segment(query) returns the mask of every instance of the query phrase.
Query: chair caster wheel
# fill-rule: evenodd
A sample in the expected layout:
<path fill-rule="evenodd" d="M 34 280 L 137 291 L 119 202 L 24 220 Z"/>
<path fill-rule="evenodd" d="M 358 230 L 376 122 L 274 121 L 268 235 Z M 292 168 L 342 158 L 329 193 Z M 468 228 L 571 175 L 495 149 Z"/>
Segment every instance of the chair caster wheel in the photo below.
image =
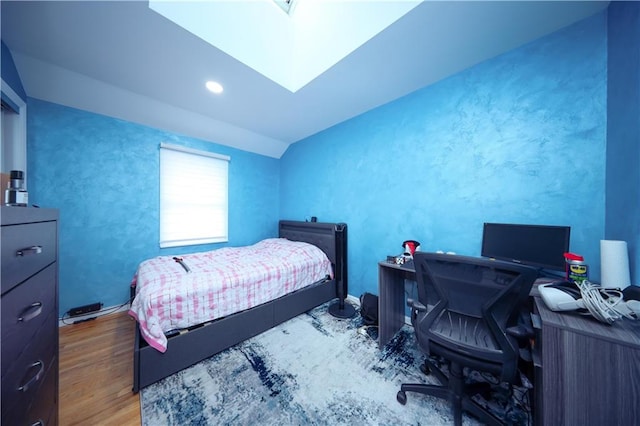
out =
<path fill-rule="evenodd" d="M 397 400 L 401 405 L 405 405 L 407 401 L 407 397 L 405 392 L 403 391 L 398 391 L 397 396 Z"/>
<path fill-rule="evenodd" d="M 422 364 L 421 364 L 419 368 L 420 368 L 421 372 L 426 375 L 430 375 L 431 374 L 431 370 L 427 364 L 426 362 Z"/>

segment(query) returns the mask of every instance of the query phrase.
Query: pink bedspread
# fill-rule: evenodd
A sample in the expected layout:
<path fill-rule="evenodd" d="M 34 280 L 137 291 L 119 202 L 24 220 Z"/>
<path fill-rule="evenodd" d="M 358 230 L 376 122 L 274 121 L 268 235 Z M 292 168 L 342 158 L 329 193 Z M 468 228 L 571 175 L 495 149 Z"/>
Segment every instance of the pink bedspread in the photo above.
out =
<path fill-rule="evenodd" d="M 279 238 L 262 240 L 251 246 L 233 248 L 229 247 L 206 252 L 180 256 L 192 272 L 188 272 L 170 256 L 162 256 L 147 260 L 140 264 L 132 282 L 136 287 L 136 295 L 128 313 L 138 321 L 142 335 L 149 345 L 162 352 L 166 351 L 167 339 L 164 333 L 171 330 L 182 329 L 247 309 L 277 298 L 333 275 L 330 262 L 322 250 L 313 245 Z"/>

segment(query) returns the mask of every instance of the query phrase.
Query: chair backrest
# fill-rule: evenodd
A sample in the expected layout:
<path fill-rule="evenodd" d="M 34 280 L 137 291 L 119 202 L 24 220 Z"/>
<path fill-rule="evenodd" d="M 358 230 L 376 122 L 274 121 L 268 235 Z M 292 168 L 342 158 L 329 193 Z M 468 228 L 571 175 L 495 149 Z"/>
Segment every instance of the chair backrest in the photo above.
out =
<path fill-rule="evenodd" d="M 498 373 L 504 380 L 508 380 L 517 371 L 518 347 L 517 340 L 507 334 L 506 329 L 517 324 L 519 314 L 537 276 L 537 270 L 527 266 L 482 258 L 432 253 L 419 252 L 414 255 L 419 301 L 431 309 L 414 317 L 414 326 L 421 346 L 429 353 L 433 351 L 474 368 Z"/>

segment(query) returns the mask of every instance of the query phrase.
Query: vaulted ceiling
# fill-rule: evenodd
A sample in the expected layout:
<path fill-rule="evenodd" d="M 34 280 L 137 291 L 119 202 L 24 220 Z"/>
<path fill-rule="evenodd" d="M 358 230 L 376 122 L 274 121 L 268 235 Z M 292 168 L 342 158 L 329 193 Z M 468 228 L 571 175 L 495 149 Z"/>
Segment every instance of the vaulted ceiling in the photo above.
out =
<path fill-rule="evenodd" d="M 412 1 L 399 8 L 397 2 L 378 0 L 299 0 L 289 18 L 269 0 L 184 3 L 184 13 L 195 14 L 201 28 L 217 29 L 217 39 L 228 34 L 227 43 L 209 44 L 205 35 L 174 23 L 146 1 L 51 1 L 1 2 L 2 39 L 10 50 L 28 96 L 162 129 L 277 158 L 281 156 L 292 143 L 435 82 L 471 66 L 585 18 L 605 8 L 609 2 L 591 1 Z M 296 74 L 282 80 L 238 54 L 238 60 L 228 45 L 243 44 L 247 53 L 256 53 L 268 64 L 285 64 L 296 72 L 316 59 L 331 58 L 305 80 Z M 267 21 L 276 12 L 286 20 L 306 11 L 304 2 L 315 2 L 316 8 L 292 31 L 284 33 L 285 37 L 265 37 L 264 31 L 284 28 Z M 229 3 L 241 4 L 243 13 L 253 16 L 250 24 L 228 24 L 235 11 L 228 9 Z M 223 93 L 216 96 L 203 87 L 208 80 L 219 81 L 224 87 Z M 306 56 L 305 44 L 324 38 L 323 49 Z M 368 36 L 370 40 L 349 45 L 346 37 L 356 34 Z M 368 21 L 381 24 L 380 30 L 355 30 Z M 280 41 L 286 47 L 283 54 L 278 53 Z M 176 3 L 170 5 L 181 13 L 183 7 Z"/>

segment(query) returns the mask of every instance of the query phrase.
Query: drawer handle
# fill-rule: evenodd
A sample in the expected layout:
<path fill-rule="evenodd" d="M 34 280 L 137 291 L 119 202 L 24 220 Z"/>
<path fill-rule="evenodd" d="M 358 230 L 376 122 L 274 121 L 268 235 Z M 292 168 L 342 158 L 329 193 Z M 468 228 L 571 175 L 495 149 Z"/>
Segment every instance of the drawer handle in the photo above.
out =
<path fill-rule="evenodd" d="M 30 387 L 41 379 L 42 375 L 44 371 L 44 364 L 40 359 L 29 366 L 29 369 L 34 369 L 32 368 L 38 367 L 37 373 L 26 383 L 18 388 L 18 391 L 23 392 L 27 392 Z"/>
<path fill-rule="evenodd" d="M 30 247 L 21 249 L 16 252 L 16 256 L 21 257 L 21 256 L 25 256 L 31 254 L 38 254 L 42 253 L 42 246 L 32 246 Z"/>
<path fill-rule="evenodd" d="M 43 306 L 41 302 L 33 302 L 30 306 L 23 310 L 21 314 L 18 318 L 18 322 L 27 322 L 38 316 L 42 313 L 42 306 Z"/>

